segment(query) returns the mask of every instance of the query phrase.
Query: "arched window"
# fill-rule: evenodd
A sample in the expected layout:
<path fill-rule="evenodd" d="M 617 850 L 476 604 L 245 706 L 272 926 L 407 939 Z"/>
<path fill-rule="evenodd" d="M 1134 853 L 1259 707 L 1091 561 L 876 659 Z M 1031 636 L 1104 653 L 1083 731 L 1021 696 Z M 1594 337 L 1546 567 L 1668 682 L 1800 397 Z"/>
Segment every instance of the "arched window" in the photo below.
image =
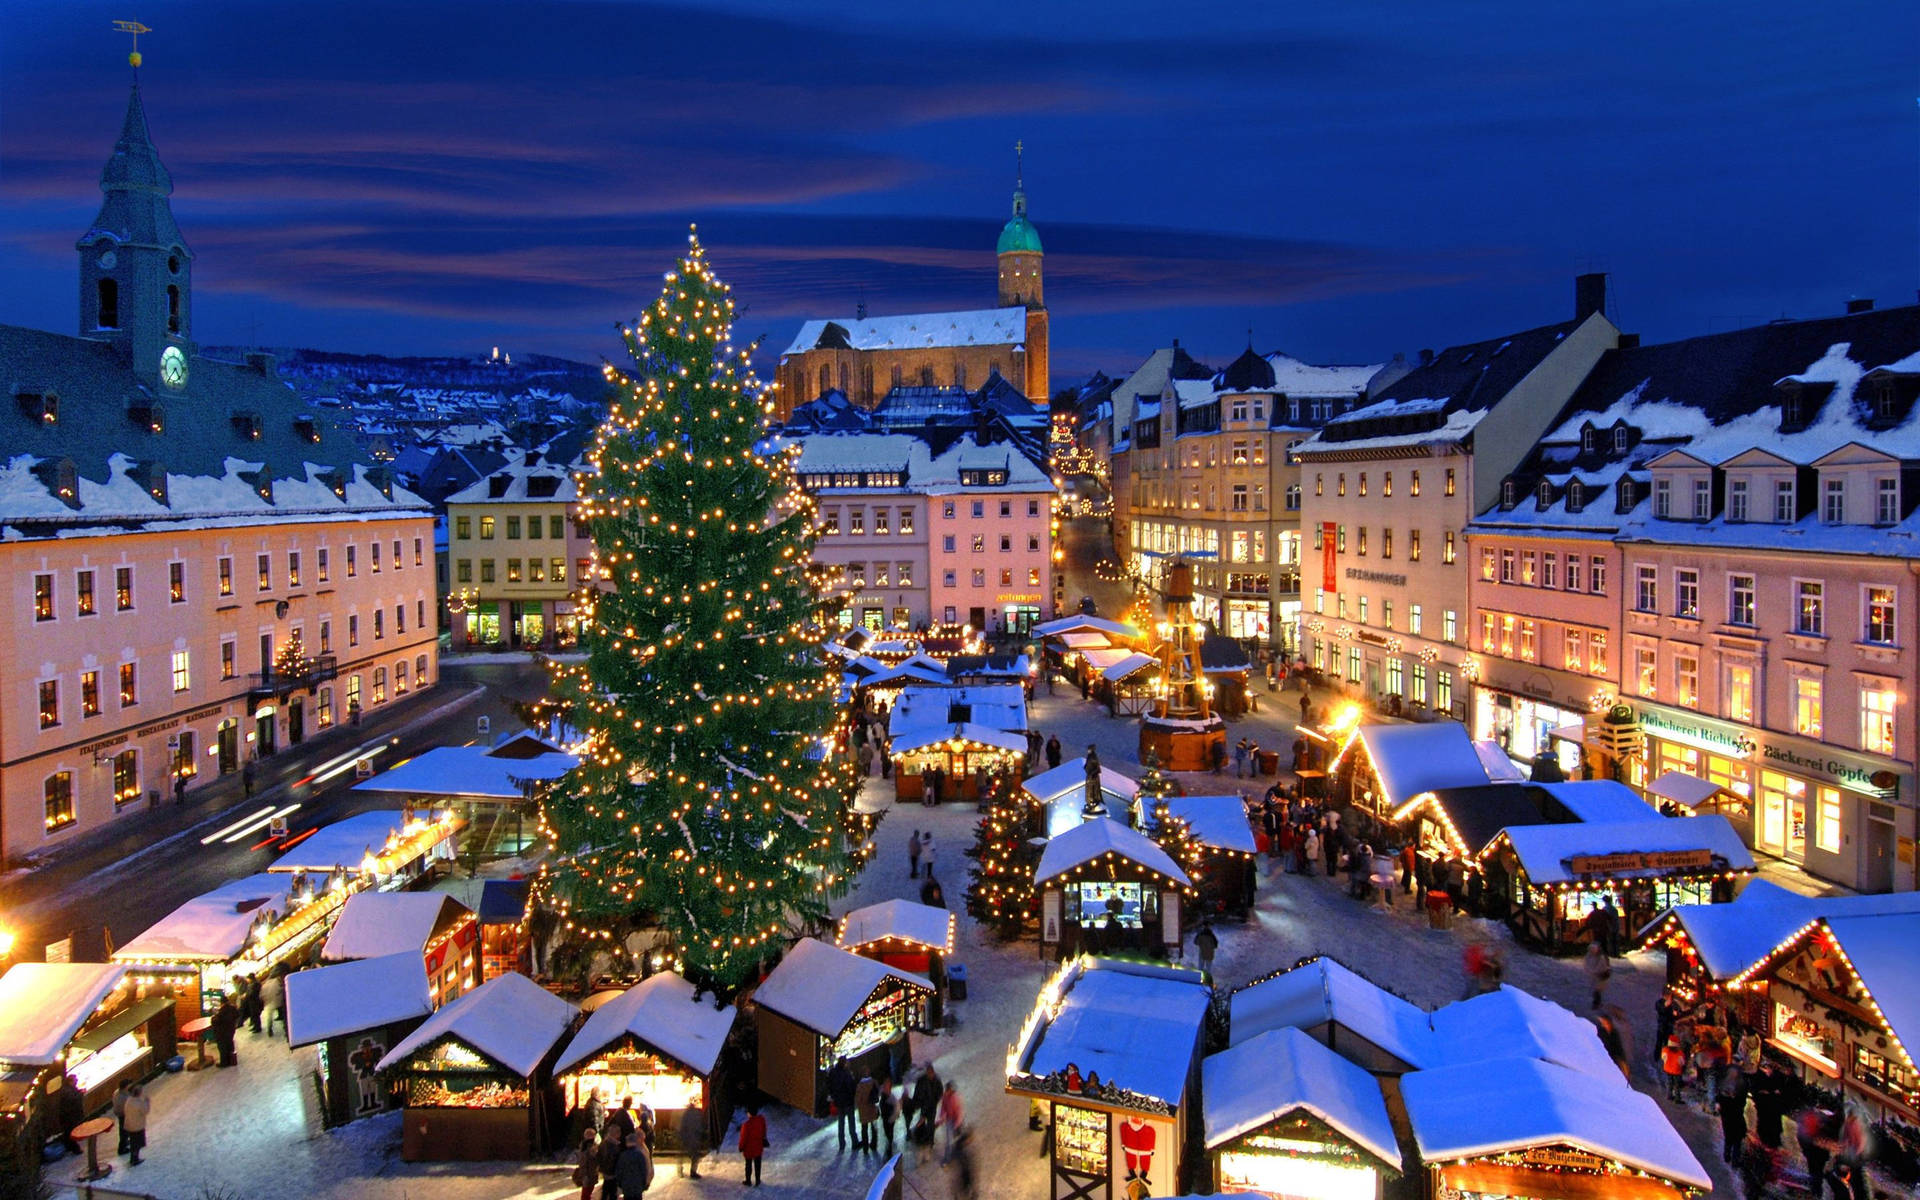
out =
<path fill-rule="evenodd" d="M 1517 503 L 1515 483 L 1512 479 L 1502 481 L 1502 492 L 1501 501 L 1504 507 L 1511 508 Z"/>
<path fill-rule="evenodd" d="M 922 366 L 920 369 L 920 384 L 924 387 L 930 387 L 934 386 L 934 369 L 930 366 Z"/>
<path fill-rule="evenodd" d="M 118 288 L 117 281 L 112 279 L 100 279 L 97 284 L 97 328 L 115 328 L 119 327 L 118 306 Z"/>
<path fill-rule="evenodd" d="M 1569 482 L 1567 494 L 1567 505 L 1570 512 L 1578 512 L 1583 508 L 1585 500 L 1583 484 L 1576 479 Z"/>
<path fill-rule="evenodd" d="M 819 368 L 818 375 L 818 391 L 823 394 L 829 390 L 831 381 L 830 370 L 829 366 L 823 365 Z"/>
<path fill-rule="evenodd" d="M 1597 431 L 1590 427 L 1582 429 L 1581 438 L 1583 452 L 1593 452 L 1597 447 Z"/>
<path fill-rule="evenodd" d="M 1540 508 L 1547 508 L 1552 502 L 1552 485 L 1548 480 L 1542 479 L 1537 488 L 1537 503 Z"/>
<path fill-rule="evenodd" d="M 181 294 L 177 285 L 169 285 L 167 289 L 168 311 L 168 328 L 170 333 L 177 333 L 181 331 Z"/>

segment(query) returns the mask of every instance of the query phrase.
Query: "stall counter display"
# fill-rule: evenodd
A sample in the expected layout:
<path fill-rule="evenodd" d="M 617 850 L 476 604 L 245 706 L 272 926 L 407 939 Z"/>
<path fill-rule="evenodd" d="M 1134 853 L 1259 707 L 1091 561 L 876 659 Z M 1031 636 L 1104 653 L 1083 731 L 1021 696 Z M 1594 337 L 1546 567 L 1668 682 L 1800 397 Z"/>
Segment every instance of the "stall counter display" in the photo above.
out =
<path fill-rule="evenodd" d="M 934 990 L 930 981 L 809 937 L 796 944 L 753 994 L 754 1016 L 759 1039 L 758 1082 L 763 1092 L 815 1116 L 826 1112 L 825 1074 L 837 1059 L 846 1058 L 857 1073 L 867 1066 L 901 1079 L 908 1064 L 908 1029 L 925 1028 L 927 1003 Z"/>
<path fill-rule="evenodd" d="M 555 1064 L 554 1075 L 560 1085 L 568 1113 L 574 1113 L 596 1093 L 609 1110 L 631 1097 L 636 1107 L 645 1104 L 656 1113 L 655 1149 L 673 1152 L 679 1149 L 680 1113 L 697 1107 L 707 1114 L 709 1144 L 716 1144 L 724 1118 L 717 1096 L 724 1082 L 716 1078 L 722 1053 L 739 1011 L 730 1005 L 720 1009 L 697 1001 L 693 986 L 675 973 L 659 972 L 596 1007 Z"/>

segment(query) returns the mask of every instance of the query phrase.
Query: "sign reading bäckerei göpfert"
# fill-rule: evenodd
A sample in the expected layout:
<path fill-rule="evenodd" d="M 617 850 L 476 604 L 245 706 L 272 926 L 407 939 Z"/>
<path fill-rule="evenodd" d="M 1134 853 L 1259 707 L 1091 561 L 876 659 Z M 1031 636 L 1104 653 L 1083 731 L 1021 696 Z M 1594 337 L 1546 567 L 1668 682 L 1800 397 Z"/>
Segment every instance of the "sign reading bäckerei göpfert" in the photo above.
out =
<path fill-rule="evenodd" d="M 1887 798 L 1887 792 L 1873 783 L 1874 774 L 1889 770 L 1904 781 L 1906 773 L 1899 763 L 1881 763 L 1805 739 L 1688 714 L 1678 714 L 1667 708 L 1642 702 L 1633 708 L 1642 728 L 1658 738 L 1674 739 L 1741 758 L 1753 758 L 1779 767 L 1831 778 L 1849 789 L 1878 799 Z M 1913 802 L 1896 789 L 1895 798 Z"/>

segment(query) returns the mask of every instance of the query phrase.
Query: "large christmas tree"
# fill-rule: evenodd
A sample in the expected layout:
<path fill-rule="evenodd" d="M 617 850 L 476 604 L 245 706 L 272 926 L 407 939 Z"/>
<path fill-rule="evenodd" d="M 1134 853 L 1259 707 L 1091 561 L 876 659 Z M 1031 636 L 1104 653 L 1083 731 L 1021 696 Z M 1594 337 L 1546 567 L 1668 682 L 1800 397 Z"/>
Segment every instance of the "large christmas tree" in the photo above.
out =
<path fill-rule="evenodd" d="M 744 352 L 729 345 L 734 305 L 693 239 L 655 304 L 623 335 L 633 368 L 606 370 L 616 392 L 590 458 L 598 471 L 582 477 L 580 510 L 595 544 L 600 590 L 585 594 L 585 663 L 560 669 L 556 683 L 586 741 L 582 765 L 560 782 L 542 814 L 553 851 L 539 889 L 573 939 L 615 938 L 619 928 L 652 922 L 669 937 L 682 970 L 697 982 L 725 990 L 747 979 L 791 921 L 822 920 L 830 898 L 846 886 L 841 813 L 857 781 L 842 740 L 832 678 L 814 651 L 822 598 L 808 572 L 814 508 L 795 482 L 788 451 L 764 449 L 767 409 Z"/>

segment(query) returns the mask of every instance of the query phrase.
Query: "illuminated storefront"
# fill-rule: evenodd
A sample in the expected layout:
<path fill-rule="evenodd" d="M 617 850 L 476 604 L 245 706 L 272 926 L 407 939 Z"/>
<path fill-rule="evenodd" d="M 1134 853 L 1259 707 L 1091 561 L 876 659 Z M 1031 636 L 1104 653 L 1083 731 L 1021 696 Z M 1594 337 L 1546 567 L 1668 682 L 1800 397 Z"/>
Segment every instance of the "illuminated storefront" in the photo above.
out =
<path fill-rule="evenodd" d="M 1562 739 L 1549 738 L 1552 731 L 1584 723 L 1588 715 L 1587 709 L 1564 706 L 1553 701 L 1477 684 L 1474 689 L 1474 739 L 1496 741 L 1512 758 L 1531 763 L 1541 752 L 1556 751 L 1561 770 L 1569 778 L 1579 778 L 1581 763 L 1580 745 Z"/>
<path fill-rule="evenodd" d="M 1108 817 L 1094 818 L 1049 839 L 1036 870 L 1035 885 L 1041 892 L 1041 952 L 1066 959 L 1082 952 L 1138 952 L 1171 957 L 1181 943 L 1182 897 L 1193 893 L 1193 885 L 1183 870 L 1145 835 Z"/>
<path fill-rule="evenodd" d="M 109 1107 L 119 1081 L 139 1081 L 154 1073 L 176 1053 L 174 1003 L 165 992 L 149 996 L 124 968 L 116 964 L 16 962 L 0 979 L 0 1011 L 6 1018 L 0 1029 L 0 1136 L 12 1136 L 36 1110 L 46 1115 L 43 1133 L 54 1129 L 50 1081 L 70 1074 L 78 1085 L 83 1110 L 90 1115 Z"/>
<path fill-rule="evenodd" d="M 566 1112 L 573 1113 L 597 1095 L 609 1112 L 630 1100 L 636 1109 L 645 1106 L 655 1113 L 655 1150 L 678 1150 L 681 1115 L 689 1108 L 702 1110 L 708 1121 L 708 1145 L 716 1144 L 716 1097 L 721 1088 L 714 1074 L 739 1010 L 730 1005 L 717 1010 L 710 1004 L 697 1002 L 692 985 L 676 974 L 662 971 L 595 1007 L 554 1066 L 554 1075 L 561 1088 Z"/>
<path fill-rule="evenodd" d="M 835 1062 L 844 1059 L 857 1076 L 868 1070 L 902 1080 L 910 1064 L 909 1029 L 927 1029 L 927 1006 L 933 990 L 931 981 L 811 938 L 800 940 L 752 995 L 758 1042 L 758 1085 L 762 1092 L 805 1112 L 823 1116 L 827 1108 L 825 1076 Z"/>

